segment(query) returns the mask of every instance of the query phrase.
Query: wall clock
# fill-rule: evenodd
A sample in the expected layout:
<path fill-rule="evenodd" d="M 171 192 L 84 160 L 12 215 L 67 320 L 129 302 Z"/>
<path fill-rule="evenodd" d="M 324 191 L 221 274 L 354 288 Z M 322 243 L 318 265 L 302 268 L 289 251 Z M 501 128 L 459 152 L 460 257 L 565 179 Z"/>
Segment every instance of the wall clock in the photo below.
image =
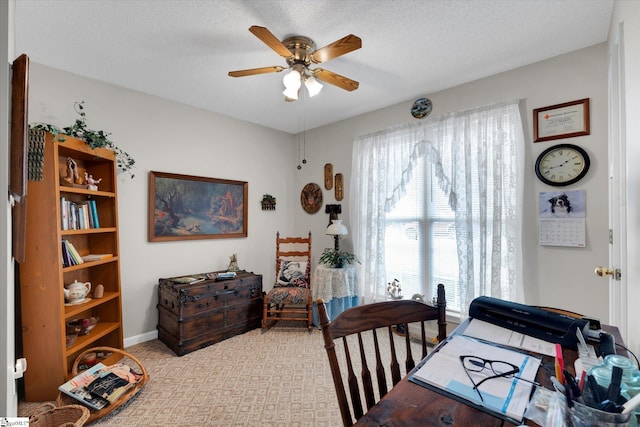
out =
<path fill-rule="evenodd" d="M 590 164 L 590 160 L 586 151 L 581 147 L 571 144 L 559 144 L 548 148 L 541 153 L 538 157 L 535 164 L 535 172 L 538 178 L 543 182 L 549 185 L 556 186 L 566 186 L 577 182 L 583 178 L 589 170 Z"/>

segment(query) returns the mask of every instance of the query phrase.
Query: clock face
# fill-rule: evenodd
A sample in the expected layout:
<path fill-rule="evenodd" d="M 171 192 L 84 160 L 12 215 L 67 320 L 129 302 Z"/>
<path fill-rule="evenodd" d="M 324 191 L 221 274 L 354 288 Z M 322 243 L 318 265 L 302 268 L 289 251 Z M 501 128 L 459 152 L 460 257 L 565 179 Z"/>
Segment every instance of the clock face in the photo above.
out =
<path fill-rule="evenodd" d="M 535 170 L 536 174 L 541 181 L 549 185 L 556 186 L 566 186 L 577 182 L 585 176 L 590 166 L 590 160 L 588 155 L 585 150 L 578 146 L 571 144 L 560 144 L 551 147 L 543 151 L 539 156 L 535 165 Z"/>

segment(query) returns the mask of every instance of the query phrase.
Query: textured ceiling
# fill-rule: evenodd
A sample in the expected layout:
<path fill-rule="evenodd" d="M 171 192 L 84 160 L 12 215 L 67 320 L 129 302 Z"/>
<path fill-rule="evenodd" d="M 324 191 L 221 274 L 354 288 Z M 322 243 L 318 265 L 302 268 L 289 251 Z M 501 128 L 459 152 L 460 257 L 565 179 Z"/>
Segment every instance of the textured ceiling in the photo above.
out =
<path fill-rule="evenodd" d="M 287 132 L 294 133 L 342 120 L 454 86 L 606 41 L 614 0 L 252 0 L 15 0 L 16 55 L 27 53 L 31 61 Z M 291 34 L 311 37 L 319 48 L 349 34 L 362 38 L 362 49 L 323 63 L 321 67 L 361 82 L 358 90 L 351 92 L 326 84 L 317 97 L 287 104 L 281 94 L 283 73 L 234 78 L 228 76 L 227 71 L 286 64 L 284 60 L 247 30 L 252 25 L 265 26 L 280 40 Z"/>

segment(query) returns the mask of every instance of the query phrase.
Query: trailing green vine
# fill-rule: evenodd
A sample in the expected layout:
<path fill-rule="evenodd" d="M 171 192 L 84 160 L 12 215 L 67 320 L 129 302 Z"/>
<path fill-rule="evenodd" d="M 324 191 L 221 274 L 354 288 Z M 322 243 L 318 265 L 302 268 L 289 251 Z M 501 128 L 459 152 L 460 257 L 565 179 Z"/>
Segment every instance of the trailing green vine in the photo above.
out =
<path fill-rule="evenodd" d="M 81 116 L 71 125 L 61 129 L 53 125 L 45 123 L 38 123 L 30 124 L 30 128 L 42 130 L 52 133 L 59 142 L 65 142 L 64 135 L 73 136 L 86 142 L 92 149 L 99 148 L 106 148 L 114 151 L 116 158 L 116 165 L 119 171 L 129 173 L 132 179 L 135 176 L 131 169 L 134 167 L 135 161 L 129 154 L 118 147 L 108 138 L 110 134 L 101 130 L 97 131 L 86 128 L 86 114 L 84 111 L 84 101 L 74 103 L 74 109 Z"/>

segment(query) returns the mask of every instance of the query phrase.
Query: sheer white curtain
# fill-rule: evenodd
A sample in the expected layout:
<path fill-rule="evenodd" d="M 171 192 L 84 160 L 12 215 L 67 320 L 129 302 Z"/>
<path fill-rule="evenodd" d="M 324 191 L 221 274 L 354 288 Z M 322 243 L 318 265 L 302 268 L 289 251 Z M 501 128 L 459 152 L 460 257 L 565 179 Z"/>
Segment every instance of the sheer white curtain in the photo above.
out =
<path fill-rule="evenodd" d="M 480 294 L 516 301 L 523 301 L 521 240 L 524 169 L 524 137 L 518 101 L 511 101 L 431 118 L 424 122 L 394 128 L 357 138 L 353 147 L 352 174 L 350 192 L 350 217 L 355 250 L 361 261 L 361 278 L 364 302 L 384 299 L 386 288 L 385 265 L 385 215 L 404 194 L 404 187 L 411 175 L 412 167 L 419 161 L 431 162 L 440 187 L 449 198 L 449 203 L 455 214 L 459 271 L 459 284 L 462 296 L 460 307 L 452 307 L 465 315 L 470 302 Z"/>

